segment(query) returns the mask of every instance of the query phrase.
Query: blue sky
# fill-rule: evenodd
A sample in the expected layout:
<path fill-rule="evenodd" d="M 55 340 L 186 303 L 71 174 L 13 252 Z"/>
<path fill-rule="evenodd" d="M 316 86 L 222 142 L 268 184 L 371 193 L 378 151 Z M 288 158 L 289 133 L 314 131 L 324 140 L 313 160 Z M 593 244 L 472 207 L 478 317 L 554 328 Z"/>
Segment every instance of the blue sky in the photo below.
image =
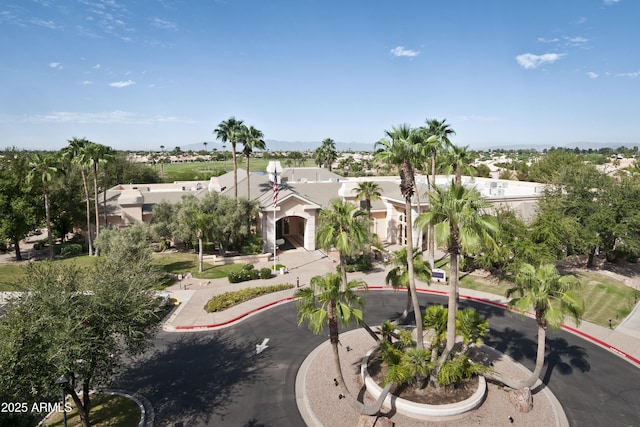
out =
<path fill-rule="evenodd" d="M 120 149 L 156 150 L 216 140 L 212 132 L 220 121 L 235 116 L 263 131 L 266 139 L 313 142 L 329 137 L 337 141 L 373 144 L 392 126 L 404 123 L 419 127 L 428 118 L 446 119 L 457 133 L 452 142 L 472 146 L 539 144 L 562 145 L 578 142 L 633 143 L 640 142 L 640 58 L 638 54 L 640 2 L 633 0 L 455 0 L 444 1 L 314 0 L 3 0 L 0 4 L 0 139 L 0 148 L 59 149 L 72 137 L 82 137 Z"/>

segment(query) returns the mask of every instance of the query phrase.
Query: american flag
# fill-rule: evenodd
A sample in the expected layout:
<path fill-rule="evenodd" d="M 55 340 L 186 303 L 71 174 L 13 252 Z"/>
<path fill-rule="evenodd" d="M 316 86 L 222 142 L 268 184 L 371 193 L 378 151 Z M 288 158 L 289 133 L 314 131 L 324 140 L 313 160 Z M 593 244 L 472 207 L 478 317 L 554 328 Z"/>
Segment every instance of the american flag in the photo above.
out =
<path fill-rule="evenodd" d="M 277 171 L 278 170 L 274 169 L 274 177 L 273 196 L 273 203 L 274 209 L 277 205 L 278 193 L 278 182 Z"/>

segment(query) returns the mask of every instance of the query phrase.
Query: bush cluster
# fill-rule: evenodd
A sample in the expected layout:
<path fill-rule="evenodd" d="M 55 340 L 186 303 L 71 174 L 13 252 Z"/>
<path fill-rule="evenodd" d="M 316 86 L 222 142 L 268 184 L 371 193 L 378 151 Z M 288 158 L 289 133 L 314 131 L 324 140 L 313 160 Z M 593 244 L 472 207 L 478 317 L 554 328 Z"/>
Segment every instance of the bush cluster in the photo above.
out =
<path fill-rule="evenodd" d="M 268 268 L 263 268 L 257 271 L 252 264 L 245 264 L 240 271 L 236 272 L 232 272 L 228 274 L 228 279 L 230 283 L 237 283 L 245 281 L 254 280 L 259 278 L 263 279 L 267 279 L 271 277 L 271 270 Z"/>
<path fill-rule="evenodd" d="M 348 260 L 346 267 L 346 272 L 365 271 L 370 271 L 372 268 L 372 263 L 371 258 L 369 254 L 363 254 L 354 259 Z"/>
<path fill-rule="evenodd" d="M 71 243 L 73 244 L 66 244 L 61 247 L 61 251 L 60 252 L 61 256 L 65 257 L 69 257 L 82 255 L 83 251 L 83 247 L 81 244 L 75 243 Z"/>
<path fill-rule="evenodd" d="M 206 311 L 210 313 L 224 310 L 231 307 L 259 296 L 284 290 L 292 289 L 294 285 L 287 283 L 285 284 L 247 288 L 241 290 L 224 293 L 211 298 L 204 307 Z"/>

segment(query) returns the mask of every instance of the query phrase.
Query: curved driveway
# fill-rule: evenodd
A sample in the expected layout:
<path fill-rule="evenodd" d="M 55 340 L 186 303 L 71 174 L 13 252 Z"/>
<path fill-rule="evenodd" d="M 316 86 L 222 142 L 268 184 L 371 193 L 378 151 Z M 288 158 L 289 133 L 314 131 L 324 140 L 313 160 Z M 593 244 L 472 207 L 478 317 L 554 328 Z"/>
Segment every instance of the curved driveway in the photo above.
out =
<path fill-rule="evenodd" d="M 116 383 L 119 388 L 136 391 L 150 400 L 155 410 L 156 425 L 211 426 L 304 426 L 296 405 L 294 385 L 299 366 L 310 351 L 325 340 L 326 336 L 316 336 L 305 327 L 297 327 L 295 304 L 287 302 L 248 319 L 236 326 L 218 331 L 179 334 L 159 333 L 154 350 Z M 604 349 L 565 331 L 550 331 L 547 335 L 547 364 L 543 370 L 543 379 L 562 404 L 571 425 L 576 426 L 606 425 L 611 427 L 637 425 L 640 415 L 640 369 Z M 460 307 L 473 306 L 489 319 L 491 332 L 485 343 L 506 353 L 530 369 L 534 366 L 536 329 L 534 320 L 505 312 L 501 309 L 463 300 Z M 365 321 L 373 325 L 398 315 L 398 309 L 404 307 L 406 296 L 399 292 L 371 291 L 366 295 Z M 447 303 L 444 297 L 420 294 L 421 303 Z M 269 337 L 268 348 L 258 356 L 254 347 Z"/>

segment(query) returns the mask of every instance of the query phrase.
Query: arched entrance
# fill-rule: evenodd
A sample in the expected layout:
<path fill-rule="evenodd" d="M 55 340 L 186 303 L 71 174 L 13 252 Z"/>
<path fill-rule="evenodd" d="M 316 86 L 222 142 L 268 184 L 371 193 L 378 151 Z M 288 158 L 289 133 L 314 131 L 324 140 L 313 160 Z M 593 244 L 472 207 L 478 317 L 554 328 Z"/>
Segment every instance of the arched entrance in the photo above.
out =
<path fill-rule="evenodd" d="M 307 219 L 299 216 L 286 216 L 286 217 L 279 219 L 276 224 L 276 238 L 285 240 L 284 244 L 279 246 L 280 250 L 296 249 L 305 246 L 305 229 L 307 225 Z"/>

